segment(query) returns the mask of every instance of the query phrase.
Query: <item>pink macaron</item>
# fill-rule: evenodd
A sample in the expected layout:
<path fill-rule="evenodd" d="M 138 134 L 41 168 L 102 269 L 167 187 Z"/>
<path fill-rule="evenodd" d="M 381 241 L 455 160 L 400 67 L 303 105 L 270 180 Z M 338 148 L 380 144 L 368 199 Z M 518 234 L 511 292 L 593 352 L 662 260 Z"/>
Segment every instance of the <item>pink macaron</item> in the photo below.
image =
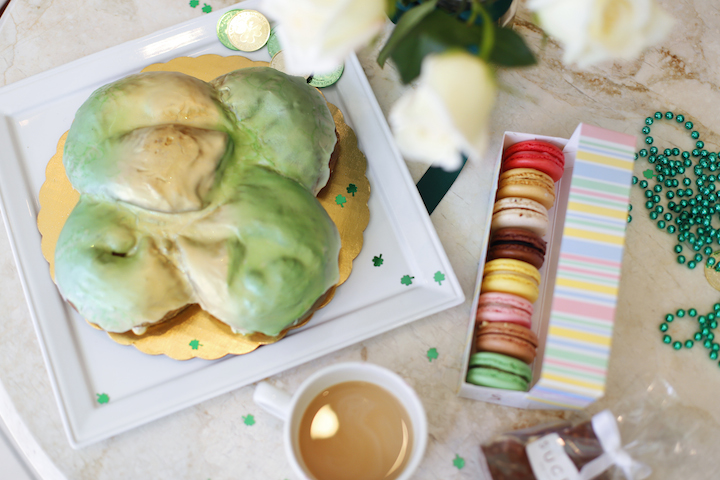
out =
<path fill-rule="evenodd" d="M 495 292 L 486 292 L 479 295 L 476 317 L 478 324 L 484 321 L 491 322 L 497 322 L 514 323 L 523 326 L 527 328 L 531 328 L 531 319 L 533 312 L 533 306 L 531 302 L 519 296 L 507 293 Z"/>
<path fill-rule="evenodd" d="M 515 168 L 532 168 L 545 173 L 551 177 L 554 182 L 558 181 L 563 177 L 565 160 L 563 151 L 558 147 L 548 142 L 537 140 L 528 140 L 513 144 L 503 151 L 503 172 Z"/>

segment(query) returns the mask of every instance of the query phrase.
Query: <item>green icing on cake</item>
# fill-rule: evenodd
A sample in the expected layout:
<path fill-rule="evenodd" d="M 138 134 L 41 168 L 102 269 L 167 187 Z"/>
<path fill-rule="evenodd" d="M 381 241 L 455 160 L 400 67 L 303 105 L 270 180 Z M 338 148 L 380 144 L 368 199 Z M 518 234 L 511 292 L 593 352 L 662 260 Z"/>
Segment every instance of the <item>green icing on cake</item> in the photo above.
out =
<path fill-rule="evenodd" d="M 77 308 L 84 318 L 108 331 L 117 332 L 127 331 L 135 326 L 156 322 L 172 311 L 194 302 L 194 293 L 186 275 L 163 253 L 163 238 L 138 228 L 138 218 L 135 212 L 120 205 L 94 199 L 87 195 L 82 195 L 80 201 L 69 216 L 59 237 L 55 255 L 55 271 L 56 281 L 63 296 Z"/>
<path fill-rule="evenodd" d="M 255 67 L 235 71 L 217 78 L 211 83 L 219 90 L 220 98 L 231 110 L 241 125 L 256 133 L 262 157 L 262 163 L 295 180 L 316 194 L 325 184 L 329 177 L 328 160 L 336 141 L 333 119 L 321 94 L 313 89 L 313 94 L 308 94 L 308 85 L 302 77 L 290 76 L 276 70 L 263 67 Z"/>
<path fill-rule="evenodd" d="M 164 125 L 176 125 L 233 134 L 238 130 L 231 112 L 219 101 L 217 93 L 209 84 L 193 77 L 173 72 L 149 72 L 129 76 L 98 89 L 79 108 L 67 137 L 63 157 L 66 173 L 74 188 L 82 192 L 107 194 L 104 190 L 122 171 L 123 163 L 116 158 L 126 152 L 117 152 L 119 140 L 136 129 Z"/>
<path fill-rule="evenodd" d="M 122 332 L 137 326 L 152 324 L 189 303 L 196 303 L 238 332 L 274 335 L 303 316 L 338 279 L 339 236 L 335 226 L 314 196 L 328 181 L 328 162 L 335 143 L 334 123 L 323 97 L 300 79 L 263 67 L 237 71 L 216 79 L 212 85 L 179 73 L 156 72 L 133 75 L 96 90 L 78 111 L 67 138 L 63 160 L 70 181 L 82 196 L 68 219 L 59 238 L 55 256 L 56 281 L 62 294 L 86 319 L 107 331 Z"/>
<path fill-rule="evenodd" d="M 300 318 L 326 290 L 336 283 L 339 275 L 337 257 L 340 245 L 335 228 L 324 209 L 318 208 L 315 197 L 298 183 L 262 167 L 251 167 L 246 170 L 231 199 L 206 217 L 190 224 L 180 232 L 179 244 L 201 306 L 216 317 L 225 319 L 238 318 L 242 323 L 226 322 L 240 331 L 262 331 L 269 335 L 276 335 L 288 325 L 288 319 L 294 320 Z M 215 248 L 204 248 L 211 244 Z M 326 261 L 332 257 L 336 261 Z"/>

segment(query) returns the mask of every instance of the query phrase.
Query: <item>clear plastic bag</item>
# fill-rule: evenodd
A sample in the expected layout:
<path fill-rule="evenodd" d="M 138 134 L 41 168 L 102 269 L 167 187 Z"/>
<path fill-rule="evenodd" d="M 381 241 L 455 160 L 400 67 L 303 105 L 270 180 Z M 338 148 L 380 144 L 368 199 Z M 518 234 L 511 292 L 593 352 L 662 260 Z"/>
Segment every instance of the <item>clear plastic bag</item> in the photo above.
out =
<path fill-rule="evenodd" d="M 673 388 L 664 380 L 656 379 L 645 389 L 618 402 L 609 409 L 575 423 L 557 422 L 502 434 L 480 447 L 482 465 L 488 480 L 621 480 L 664 479 L 707 480 L 720 478 L 720 444 L 714 442 L 720 433 L 720 427 L 706 412 L 681 404 Z"/>

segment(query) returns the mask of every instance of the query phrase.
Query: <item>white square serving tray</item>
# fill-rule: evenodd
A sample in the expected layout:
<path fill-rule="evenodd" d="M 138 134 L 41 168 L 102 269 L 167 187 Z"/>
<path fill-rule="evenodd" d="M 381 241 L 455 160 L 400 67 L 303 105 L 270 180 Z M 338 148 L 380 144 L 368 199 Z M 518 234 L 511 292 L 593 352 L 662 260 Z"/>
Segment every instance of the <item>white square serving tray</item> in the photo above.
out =
<path fill-rule="evenodd" d="M 112 341 L 107 335 L 88 326 L 59 296 L 41 252 L 36 220 L 39 208 L 38 193 L 45 179 L 45 169 L 61 135 L 70 127 L 76 110 L 94 89 L 153 64 L 184 56 L 239 54 L 224 47 L 216 38 L 216 23 L 228 8 L 98 53 L 0 89 L 0 196 L 0 206 L 35 328 L 70 444 L 76 449 L 117 434 L 376 335 L 464 302 L 464 295 L 401 156 L 356 56 L 348 57 L 341 81 L 323 91 L 327 99 L 342 111 L 368 161 L 370 223 L 365 231 L 363 249 L 354 263 L 352 275 L 337 291 L 334 300 L 308 323 L 279 342 L 243 356 L 228 356 L 213 362 L 199 359 L 176 361 L 164 356 L 150 356 Z M 256 60 L 270 61 L 266 48 L 243 56 Z M 257 9 L 259 1 L 249 0 L 234 8 Z M 97 403 L 98 393 L 108 393 L 109 403 Z M 383 265 L 375 268 L 372 259 L 382 253 Z M 404 275 L 413 277 L 411 286 L 400 282 Z M 435 282 L 434 273 L 442 272 L 446 280 Z"/>

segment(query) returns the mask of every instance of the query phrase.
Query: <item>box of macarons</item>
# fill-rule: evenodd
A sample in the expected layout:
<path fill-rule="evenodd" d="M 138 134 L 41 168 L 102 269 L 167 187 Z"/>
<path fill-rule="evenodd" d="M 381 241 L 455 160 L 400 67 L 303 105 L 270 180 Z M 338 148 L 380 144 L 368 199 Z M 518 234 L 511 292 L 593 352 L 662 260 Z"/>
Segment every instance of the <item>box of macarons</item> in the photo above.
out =
<path fill-rule="evenodd" d="M 494 190 L 488 208 L 487 223 L 469 323 L 459 396 L 525 409 L 582 409 L 603 395 L 610 349 L 620 274 L 634 159 L 636 137 L 581 123 L 569 139 L 505 131 L 501 150 L 494 160 Z"/>

